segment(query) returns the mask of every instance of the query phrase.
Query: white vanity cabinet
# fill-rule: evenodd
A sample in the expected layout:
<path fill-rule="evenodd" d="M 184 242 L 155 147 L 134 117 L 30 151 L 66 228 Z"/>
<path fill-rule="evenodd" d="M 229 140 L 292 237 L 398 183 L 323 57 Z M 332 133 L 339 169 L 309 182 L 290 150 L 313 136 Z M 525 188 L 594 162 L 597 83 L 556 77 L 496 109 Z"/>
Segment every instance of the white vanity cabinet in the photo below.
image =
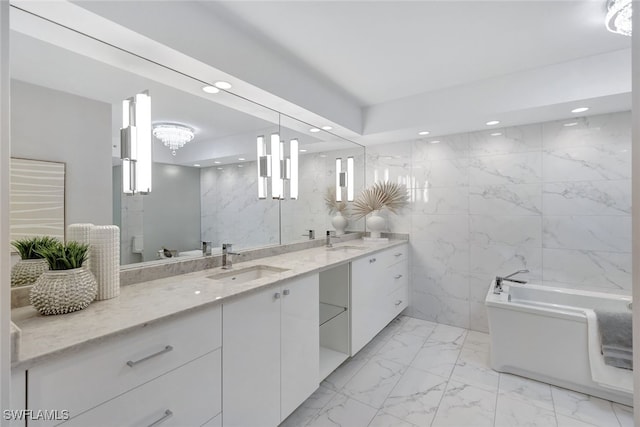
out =
<path fill-rule="evenodd" d="M 165 416 L 162 426 L 195 424 L 201 425 L 216 416 L 221 410 L 221 306 L 195 310 L 147 326 L 143 328 L 69 354 L 64 354 L 30 368 L 27 377 L 27 405 L 32 411 L 45 410 L 68 410 L 71 419 L 62 425 L 107 426 L 148 425 Z M 58 425 L 61 420 L 30 420 L 28 426 Z"/>
<path fill-rule="evenodd" d="M 408 305 L 408 244 L 402 244 L 353 261 L 351 271 L 351 356 L 355 355 L 362 348 L 395 317 L 403 311 Z"/>
<path fill-rule="evenodd" d="M 318 377 L 319 363 L 319 283 L 318 274 L 312 274 L 237 299 L 223 305 L 223 426 L 228 427 L 275 427 L 318 388 L 319 381 Z"/>

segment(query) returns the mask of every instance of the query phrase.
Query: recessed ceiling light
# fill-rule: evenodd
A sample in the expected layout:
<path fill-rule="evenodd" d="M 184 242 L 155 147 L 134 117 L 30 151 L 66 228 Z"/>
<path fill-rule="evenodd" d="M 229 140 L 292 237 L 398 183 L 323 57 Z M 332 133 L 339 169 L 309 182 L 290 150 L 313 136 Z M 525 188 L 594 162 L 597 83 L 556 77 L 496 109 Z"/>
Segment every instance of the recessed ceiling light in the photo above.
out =
<path fill-rule="evenodd" d="M 442 142 L 439 140 L 434 140 L 429 142 L 432 144 L 436 144 Z"/>
<path fill-rule="evenodd" d="M 223 170 L 223 168 L 221 167 L 216 168 L 219 170 Z"/>
<path fill-rule="evenodd" d="M 226 90 L 231 88 L 232 86 L 231 84 L 225 81 L 218 81 L 214 83 L 215 87 L 216 87 L 220 89 L 224 89 Z"/>
<path fill-rule="evenodd" d="M 496 125 L 500 123 L 500 121 L 496 120 L 492 120 L 487 122 L 486 123 L 487 126 L 491 126 Z"/>
<path fill-rule="evenodd" d="M 494 132 L 496 133 L 492 133 L 489 135 L 494 136 L 501 136 L 502 134 L 502 132 Z"/>
<path fill-rule="evenodd" d="M 430 134 L 430 132 L 428 131 L 422 131 L 418 132 L 419 133 L 417 134 L 422 136 Z"/>
<path fill-rule="evenodd" d="M 237 159 L 240 161 L 245 161 L 245 158 L 241 157 Z"/>
<path fill-rule="evenodd" d="M 210 85 L 205 85 L 207 86 L 202 87 L 202 89 L 204 92 L 212 94 L 219 93 L 220 91 L 219 89 L 215 87 Z"/>
<path fill-rule="evenodd" d="M 326 131 L 331 130 L 334 129 L 330 126 L 323 126 L 322 129 L 324 130 L 328 130 Z"/>
<path fill-rule="evenodd" d="M 200 167 L 201 165 L 197 163 L 193 164 L 194 167 Z"/>
<path fill-rule="evenodd" d="M 327 156 L 326 154 L 320 154 L 319 157 L 324 158 L 328 157 Z"/>
<path fill-rule="evenodd" d="M 300 149 L 299 152 L 307 152 L 307 150 L 305 149 Z"/>
<path fill-rule="evenodd" d="M 321 132 L 320 131 L 320 129 L 316 128 L 311 128 L 309 131 L 313 133 Z"/>
<path fill-rule="evenodd" d="M 565 127 L 569 127 L 578 125 L 578 123 L 576 122 L 568 122 L 570 123 L 565 123 L 564 125 Z"/>
<path fill-rule="evenodd" d="M 240 164 L 236 166 L 238 166 L 238 168 L 242 168 L 244 166 Z"/>
<path fill-rule="evenodd" d="M 214 164 L 219 164 L 222 162 L 218 161 L 214 161 Z"/>
<path fill-rule="evenodd" d="M 579 107 L 572 110 L 570 111 L 573 113 L 581 113 L 589 110 L 589 107 Z"/>

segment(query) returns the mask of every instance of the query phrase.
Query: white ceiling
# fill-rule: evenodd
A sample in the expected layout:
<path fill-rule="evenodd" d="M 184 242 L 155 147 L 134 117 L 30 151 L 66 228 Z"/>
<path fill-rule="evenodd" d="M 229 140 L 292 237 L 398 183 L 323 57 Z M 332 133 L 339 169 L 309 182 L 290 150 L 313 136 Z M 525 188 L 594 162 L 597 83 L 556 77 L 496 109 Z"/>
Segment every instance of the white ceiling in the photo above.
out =
<path fill-rule="evenodd" d="M 205 6 L 251 35 L 265 46 L 294 61 L 305 65 L 309 71 L 338 86 L 363 107 L 423 93 L 630 47 L 631 38 L 609 33 L 604 27 L 605 1 L 518 1 L 371 1 L 204 1 Z"/>

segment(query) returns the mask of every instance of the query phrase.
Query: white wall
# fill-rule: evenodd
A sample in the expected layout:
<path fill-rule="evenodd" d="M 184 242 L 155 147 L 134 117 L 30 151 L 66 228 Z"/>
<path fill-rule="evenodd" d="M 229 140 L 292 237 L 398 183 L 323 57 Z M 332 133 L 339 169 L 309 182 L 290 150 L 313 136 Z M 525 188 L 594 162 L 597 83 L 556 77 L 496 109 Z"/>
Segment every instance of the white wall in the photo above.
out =
<path fill-rule="evenodd" d="M 66 166 L 65 224 L 90 222 L 103 225 L 112 223 L 112 175 L 111 152 L 111 105 L 97 101 L 50 89 L 18 81 L 12 79 L 11 86 L 12 93 L 11 102 L 11 156 L 31 159 L 64 162 Z"/>
<path fill-rule="evenodd" d="M 389 216 L 391 231 L 411 233 L 413 294 L 410 315 L 443 323 L 486 331 L 487 323 L 483 301 L 492 278 L 525 268 L 532 271 L 525 278 L 543 284 L 627 294 L 631 294 L 631 113 L 625 112 L 576 119 L 577 126 L 565 127 L 566 120 L 370 147 L 367 151 L 367 183 L 373 182 L 376 171 L 381 178 L 387 170 L 389 179 L 409 183 L 414 200 L 409 211 L 401 216 Z M 501 136 L 490 136 L 494 132 L 503 132 Z"/>

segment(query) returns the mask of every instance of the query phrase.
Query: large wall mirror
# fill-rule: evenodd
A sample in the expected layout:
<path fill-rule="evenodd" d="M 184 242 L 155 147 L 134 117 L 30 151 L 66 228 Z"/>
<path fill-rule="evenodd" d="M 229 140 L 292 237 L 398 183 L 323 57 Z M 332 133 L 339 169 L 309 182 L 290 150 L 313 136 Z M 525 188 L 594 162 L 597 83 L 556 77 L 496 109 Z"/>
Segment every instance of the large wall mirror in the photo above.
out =
<path fill-rule="evenodd" d="M 313 126 L 224 91 L 216 94 L 204 93 L 200 80 L 151 62 L 16 9 L 12 7 L 11 24 L 12 156 L 47 161 L 64 162 L 66 166 L 65 224 L 84 222 L 119 225 L 121 229 L 121 264 L 155 261 L 164 256 L 164 248 L 179 256 L 198 256 L 202 241 L 210 241 L 215 249 L 225 242 L 233 243 L 237 250 L 302 241 L 306 230 L 314 229 L 319 237 L 331 227 L 331 218 L 324 202 L 325 189 L 335 184 L 335 158 L 353 156 L 356 164 L 353 179 L 358 190 L 364 186 L 364 147 L 324 131 L 310 132 Z M 122 193 L 119 131 L 122 124 L 122 100 L 147 89 L 152 97 L 152 123 L 168 122 L 182 124 L 194 129 L 194 139 L 174 153 L 154 137 L 153 191 L 149 195 L 126 196 Z M 278 133 L 283 140 L 299 139 L 300 193 L 298 200 L 258 199 L 256 153 L 256 136 Z M 364 223 L 352 221 L 346 230 L 364 231 Z"/>

